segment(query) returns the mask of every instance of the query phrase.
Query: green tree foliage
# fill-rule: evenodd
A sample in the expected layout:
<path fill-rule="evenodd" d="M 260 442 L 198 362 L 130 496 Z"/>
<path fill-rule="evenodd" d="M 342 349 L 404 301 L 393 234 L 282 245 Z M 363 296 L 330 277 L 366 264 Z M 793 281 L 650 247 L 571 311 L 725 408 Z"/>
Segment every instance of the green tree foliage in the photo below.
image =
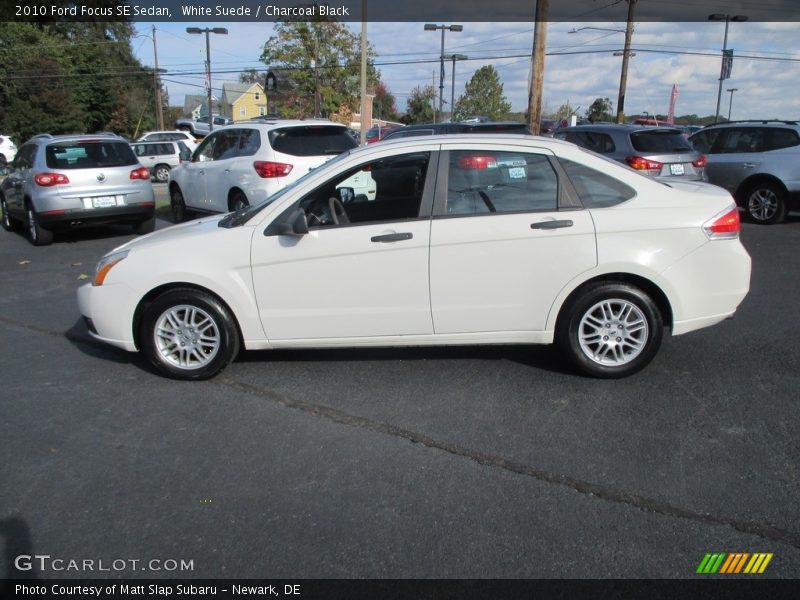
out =
<path fill-rule="evenodd" d="M 360 36 L 356 35 L 343 23 L 323 20 L 308 22 L 281 22 L 275 25 L 275 34 L 264 44 L 261 59 L 270 69 L 281 69 L 291 84 L 277 98 L 278 112 L 286 117 L 303 117 L 314 116 L 316 96 L 320 116 L 330 116 L 335 113 L 356 111 L 359 104 L 360 74 Z M 371 60 L 374 53 L 370 50 L 368 61 L 368 87 L 373 87 L 379 78 Z"/>
<path fill-rule="evenodd" d="M 373 104 L 373 117 L 393 121 L 397 121 L 398 118 L 395 97 L 381 80 L 375 85 Z"/>
<path fill-rule="evenodd" d="M 489 65 L 479 68 L 465 86 L 464 94 L 460 96 L 456 102 L 454 110 L 454 120 L 458 121 L 476 115 L 485 116 L 492 120 L 504 119 L 512 108 L 503 93 L 503 85 L 500 81 L 498 73 L 493 66 Z"/>
<path fill-rule="evenodd" d="M 558 110 L 553 117 L 560 119 L 567 118 L 573 114 L 574 114 L 575 110 L 572 106 L 568 99 L 567 102 L 561 105 Z"/>
<path fill-rule="evenodd" d="M 418 86 L 413 89 L 407 101 L 407 110 L 403 120 L 407 124 L 427 123 L 433 121 L 434 111 L 432 104 L 437 92 L 432 84 L 426 86 Z"/>
<path fill-rule="evenodd" d="M 263 86 L 265 82 L 266 74 L 260 72 L 256 69 L 247 69 L 239 73 L 239 82 L 242 83 L 252 84 L 259 83 Z"/>
<path fill-rule="evenodd" d="M 601 98 L 597 97 L 587 110 L 585 114 L 588 119 L 593 122 L 604 121 L 614 121 L 614 116 L 612 115 L 613 107 L 610 98 Z"/>
<path fill-rule="evenodd" d="M 110 130 L 127 135 L 155 125 L 155 112 L 152 71 L 145 70 L 134 56 L 131 45 L 134 33 L 131 23 L 2 22 L 0 26 L 0 115 L 0 131 L 11 135 L 19 144 L 35 133 L 89 132 Z M 94 4 L 113 6 L 115 1 L 101 1 Z M 61 0 L 59 4 L 71 4 L 66 0 Z"/>

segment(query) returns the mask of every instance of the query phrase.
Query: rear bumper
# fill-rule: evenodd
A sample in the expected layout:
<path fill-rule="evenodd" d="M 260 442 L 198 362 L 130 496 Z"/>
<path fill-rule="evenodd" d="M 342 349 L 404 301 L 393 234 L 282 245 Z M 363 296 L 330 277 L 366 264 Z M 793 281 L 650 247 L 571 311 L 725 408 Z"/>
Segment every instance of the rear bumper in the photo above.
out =
<path fill-rule="evenodd" d="M 65 228 L 116 223 L 134 223 L 144 221 L 152 217 L 155 212 L 155 202 L 98 209 L 66 209 L 42 212 L 37 215 L 42 226 L 50 229 Z"/>

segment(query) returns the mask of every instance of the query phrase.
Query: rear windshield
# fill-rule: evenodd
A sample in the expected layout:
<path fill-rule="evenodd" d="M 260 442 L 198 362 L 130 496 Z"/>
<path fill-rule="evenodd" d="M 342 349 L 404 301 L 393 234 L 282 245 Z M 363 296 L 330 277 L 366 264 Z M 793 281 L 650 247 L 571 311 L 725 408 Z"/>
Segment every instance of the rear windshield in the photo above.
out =
<path fill-rule="evenodd" d="M 349 135 L 344 127 L 324 126 L 310 126 L 282 128 L 271 130 L 269 134 L 270 143 L 274 151 L 295 156 L 337 155 L 358 145 L 354 139 Z"/>
<path fill-rule="evenodd" d="M 686 138 L 683 136 L 682 132 L 670 130 L 642 130 L 644 131 L 632 133 L 630 137 L 634 149 L 640 152 L 666 154 L 692 152 L 693 148 Z"/>
<path fill-rule="evenodd" d="M 467 127 L 466 131 L 472 133 L 512 133 L 525 134 L 530 133 L 526 125 L 522 123 L 483 123 Z"/>
<path fill-rule="evenodd" d="M 60 142 L 48 145 L 45 153 L 47 167 L 57 169 L 79 169 L 105 167 L 114 167 L 136 165 L 138 161 L 131 147 L 126 142 L 104 141 L 77 141 L 73 142 Z"/>

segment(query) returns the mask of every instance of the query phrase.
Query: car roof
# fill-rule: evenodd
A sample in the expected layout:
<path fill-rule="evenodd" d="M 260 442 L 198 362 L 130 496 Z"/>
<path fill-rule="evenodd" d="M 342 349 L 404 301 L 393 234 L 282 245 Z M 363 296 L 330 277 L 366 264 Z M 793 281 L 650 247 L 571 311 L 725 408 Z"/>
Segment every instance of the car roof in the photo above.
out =
<path fill-rule="evenodd" d="M 668 131 L 681 132 L 680 126 L 666 125 L 653 126 L 629 124 L 585 124 L 559 129 L 559 132 L 584 131 L 625 132 L 623 133 L 650 131 Z"/>
<path fill-rule="evenodd" d="M 111 141 L 119 141 L 127 143 L 127 140 L 115 134 L 103 132 L 92 134 L 74 134 L 52 135 L 47 133 L 39 134 L 31 137 L 26 143 L 40 143 L 47 144 L 55 142 L 72 141 L 89 141 L 87 140 L 98 141 L 104 140 Z"/>
<path fill-rule="evenodd" d="M 738 127 L 785 127 L 787 126 L 800 127 L 800 123 L 796 121 L 786 120 L 772 120 L 766 119 L 764 120 L 753 120 L 731 121 L 707 125 L 707 126 L 702 129 L 722 128 L 735 126 Z"/>
<path fill-rule="evenodd" d="M 247 127 L 258 127 L 271 129 L 289 127 L 328 126 L 333 126 L 341 128 L 346 131 L 348 127 L 343 124 L 331 121 L 327 119 L 254 119 L 252 120 L 235 122 L 224 126 L 224 128 Z"/>

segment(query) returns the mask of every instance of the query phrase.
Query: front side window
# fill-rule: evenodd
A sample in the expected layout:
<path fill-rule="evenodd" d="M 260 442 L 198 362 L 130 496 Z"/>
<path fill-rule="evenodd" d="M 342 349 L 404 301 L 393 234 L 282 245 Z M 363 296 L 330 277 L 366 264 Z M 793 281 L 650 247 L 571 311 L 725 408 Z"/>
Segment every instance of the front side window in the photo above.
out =
<path fill-rule="evenodd" d="M 470 215 L 535 211 L 553 211 L 558 209 L 558 178 L 547 156 L 534 153 L 481 151 L 451 151 L 448 175 L 448 190 L 446 211 L 448 215 Z"/>
<path fill-rule="evenodd" d="M 410 154 L 390 157 L 361 165 L 337 176 L 316 189 L 301 200 L 300 207 L 305 210 L 309 227 L 323 227 L 349 224 L 400 221 L 418 218 L 430 159 L 430 152 L 418 152 Z"/>

